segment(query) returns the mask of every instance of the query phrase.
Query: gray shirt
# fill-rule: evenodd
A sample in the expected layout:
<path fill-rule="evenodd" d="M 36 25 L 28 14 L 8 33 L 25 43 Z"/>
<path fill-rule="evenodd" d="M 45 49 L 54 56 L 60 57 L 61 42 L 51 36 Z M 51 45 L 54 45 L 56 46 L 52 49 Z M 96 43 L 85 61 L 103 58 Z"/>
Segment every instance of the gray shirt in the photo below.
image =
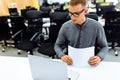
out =
<path fill-rule="evenodd" d="M 63 24 L 59 32 L 58 37 L 56 41 L 55 46 L 54 48 L 59 58 L 66 53 L 62 50 L 69 45 L 76 48 L 83 48 L 90 47 L 94 46 L 99 48 L 100 49 L 98 53 L 96 55 L 100 56 L 103 60 L 105 56 L 105 53 L 106 55 L 108 49 L 106 48 L 108 47 L 107 44 L 106 38 L 103 27 L 100 23 L 92 19 L 88 18 L 87 18 L 85 23 L 81 26 L 73 23 L 71 20 L 66 22 L 66 23 Z"/>

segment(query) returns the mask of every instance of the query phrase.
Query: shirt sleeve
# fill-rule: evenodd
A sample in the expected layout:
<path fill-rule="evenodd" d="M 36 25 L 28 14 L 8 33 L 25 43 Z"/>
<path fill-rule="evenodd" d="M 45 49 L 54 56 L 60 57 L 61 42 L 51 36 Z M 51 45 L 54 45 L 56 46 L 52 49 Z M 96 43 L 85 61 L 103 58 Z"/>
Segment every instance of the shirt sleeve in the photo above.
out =
<path fill-rule="evenodd" d="M 65 32 L 66 30 L 63 25 L 60 30 L 55 44 L 54 49 L 58 57 L 59 58 L 64 55 L 65 55 L 64 52 L 65 54 L 64 49 L 66 45 L 66 41 Z"/>
<path fill-rule="evenodd" d="M 97 52 L 97 56 L 100 56 L 102 60 L 103 60 L 108 51 L 108 46 L 105 34 L 103 26 L 99 26 L 98 30 L 97 41 L 96 39 L 97 45 L 98 45 L 100 49 L 98 53 Z"/>

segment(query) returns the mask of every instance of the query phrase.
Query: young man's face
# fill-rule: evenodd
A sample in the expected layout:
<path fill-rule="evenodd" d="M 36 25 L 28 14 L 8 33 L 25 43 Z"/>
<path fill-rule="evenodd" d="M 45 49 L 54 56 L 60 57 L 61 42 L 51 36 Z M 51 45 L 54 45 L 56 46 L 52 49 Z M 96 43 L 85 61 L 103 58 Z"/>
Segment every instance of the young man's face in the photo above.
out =
<path fill-rule="evenodd" d="M 74 22 L 72 23 L 78 24 L 82 24 L 84 22 L 86 11 L 85 7 L 80 4 L 73 6 L 69 5 L 69 14 L 71 18 L 71 20 Z"/>

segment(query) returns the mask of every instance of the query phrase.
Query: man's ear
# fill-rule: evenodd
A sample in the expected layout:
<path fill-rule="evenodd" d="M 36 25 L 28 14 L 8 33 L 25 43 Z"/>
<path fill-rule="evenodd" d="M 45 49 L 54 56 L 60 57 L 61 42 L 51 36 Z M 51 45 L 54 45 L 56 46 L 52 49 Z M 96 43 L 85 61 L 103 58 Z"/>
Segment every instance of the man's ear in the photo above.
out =
<path fill-rule="evenodd" d="M 88 9 L 85 9 L 84 12 L 85 15 L 88 14 Z"/>

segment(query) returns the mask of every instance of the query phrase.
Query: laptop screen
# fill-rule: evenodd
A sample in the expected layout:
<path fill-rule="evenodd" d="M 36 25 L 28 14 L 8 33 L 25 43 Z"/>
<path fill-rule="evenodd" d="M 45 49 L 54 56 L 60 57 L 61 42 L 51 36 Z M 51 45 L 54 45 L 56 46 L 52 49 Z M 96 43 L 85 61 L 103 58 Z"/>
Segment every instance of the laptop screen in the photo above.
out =
<path fill-rule="evenodd" d="M 34 80 L 68 80 L 67 73 L 67 64 L 63 62 L 57 61 L 52 60 L 52 59 L 40 57 L 38 56 L 29 55 L 28 57 L 30 65 L 32 75 L 33 79 Z"/>

